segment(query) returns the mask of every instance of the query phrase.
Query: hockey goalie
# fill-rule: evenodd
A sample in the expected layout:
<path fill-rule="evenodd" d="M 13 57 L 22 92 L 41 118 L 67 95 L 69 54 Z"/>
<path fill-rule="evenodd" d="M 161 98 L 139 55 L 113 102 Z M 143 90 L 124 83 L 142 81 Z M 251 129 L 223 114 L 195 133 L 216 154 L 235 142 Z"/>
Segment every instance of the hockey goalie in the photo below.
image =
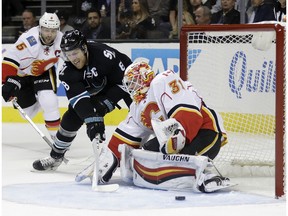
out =
<path fill-rule="evenodd" d="M 126 69 L 123 80 L 123 87 L 131 96 L 133 100 L 126 119 L 119 124 L 112 136 L 107 146 L 103 146 L 100 156 L 98 182 L 104 184 L 110 180 L 115 170 L 120 166 L 121 178 L 127 182 L 133 182 L 136 186 L 155 189 L 190 189 L 203 192 L 212 192 L 232 185 L 229 179 L 216 172 L 211 172 L 213 165 L 212 161 L 218 154 L 222 146 L 227 143 L 227 138 L 220 115 L 206 105 L 190 82 L 184 81 L 172 71 L 168 70 L 156 75 L 150 66 L 145 62 L 137 62 L 132 64 Z M 88 177 L 92 177 L 94 164 L 92 164 L 76 176 L 77 183 Z"/>

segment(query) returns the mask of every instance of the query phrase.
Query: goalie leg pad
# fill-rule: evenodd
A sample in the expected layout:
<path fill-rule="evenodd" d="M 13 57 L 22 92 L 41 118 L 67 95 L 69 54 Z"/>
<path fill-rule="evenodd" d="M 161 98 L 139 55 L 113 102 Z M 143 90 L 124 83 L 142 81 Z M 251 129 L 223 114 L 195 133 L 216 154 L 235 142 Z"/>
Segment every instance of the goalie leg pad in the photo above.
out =
<path fill-rule="evenodd" d="M 124 182 L 131 183 L 133 182 L 133 178 L 132 161 L 132 150 L 135 149 L 126 144 L 122 144 L 118 146 L 118 150 L 121 154 L 120 165 L 120 170 L 121 178 Z"/>
<path fill-rule="evenodd" d="M 172 154 L 168 155 L 157 152 L 145 151 L 146 150 L 132 149 L 133 177 L 133 182 L 136 186 L 155 189 L 173 190 L 174 189 L 191 189 L 199 192 L 197 183 L 198 181 L 198 177 L 203 172 L 206 167 L 208 162 L 208 158 L 204 156 L 197 156 L 177 154 Z"/>

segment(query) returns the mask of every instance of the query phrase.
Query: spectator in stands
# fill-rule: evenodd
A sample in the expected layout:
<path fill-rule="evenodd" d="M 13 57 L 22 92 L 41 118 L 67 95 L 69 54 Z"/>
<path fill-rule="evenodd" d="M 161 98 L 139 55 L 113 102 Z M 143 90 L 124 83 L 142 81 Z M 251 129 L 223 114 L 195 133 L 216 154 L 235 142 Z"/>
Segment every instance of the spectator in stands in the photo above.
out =
<path fill-rule="evenodd" d="M 211 11 L 212 14 L 215 13 L 219 12 L 222 8 L 221 5 L 221 0 L 215 0 L 215 4 L 213 6 L 212 4 Z"/>
<path fill-rule="evenodd" d="M 87 15 L 87 11 L 91 9 L 92 8 L 97 8 L 98 4 L 97 5 L 97 0 L 77 0 L 75 4 L 74 5 L 76 9 L 77 7 L 77 14 L 74 18 L 73 16 L 73 20 L 72 24 L 75 29 L 81 29 L 85 23 Z"/>
<path fill-rule="evenodd" d="M 110 28 L 109 28 L 102 24 L 101 14 L 99 10 L 94 8 L 91 8 L 87 13 L 87 19 L 85 24 L 81 31 L 82 31 L 86 39 L 109 39 L 111 35 Z"/>
<path fill-rule="evenodd" d="M 194 12 L 201 6 L 203 5 L 202 2 L 202 0 L 187 0 L 183 1 L 183 14 L 184 12 L 184 6 L 186 5 L 184 5 L 186 2 L 187 6 L 187 10 L 191 15 L 193 20 L 193 24 L 196 24 L 195 16 Z"/>
<path fill-rule="evenodd" d="M 211 15 L 211 10 L 206 6 L 201 6 L 199 7 L 194 11 L 195 19 L 197 25 L 206 25 L 211 23 L 212 13 Z"/>
<path fill-rule="evenodd" d="M 169 17 L 170 22 L 172 29 L 172 30 L 169 35 L 170 40 L 171 39 L 175 39 L 178 38 L 178 0 L 171 0 L 170 4 Z M 183 25 L 195 25 L 195 22 L 193 18 L 191 13 L 188 10 L 188 4 L 187 0 L 184 0 L 183 3 L 182 22 Z M 199 1 L 200 0 L 195 0 L 197 1 Z M 190 5 L 190 2 L 189 3 Z"/>
<path fill-rule="evenodd" d="M 247 11 L 247 10 L 251 5 L 251 0 L 242 0 L 236 0 L 235 9 L 239 11 L 243 10 Z M 245 6 L 242 8 L 242 4 Z M 243 1 L 244 1 L 244 5 L 243 2 Z"/>
<path fill-rule="evenodd" d="M 132 16 L 132 20 L 130 24 L 131 31 L 130 38 L 133 39 L 146 39 L 148 31 L 154 30 L 156 26 L 155 21 L 151 16 L 149 12 L 147 0 L 133 0 L 132 3 L 132 7 L 131 5 L 133 15 Z"/>
<path fill-rule="evenodd" d="M 178 38 L 178 0 L 171 0 L 170 2 L 169 15 L 169 19 L 172 29 L 172 30 L 169 35 L 170 40 L 171 39 L 175 39 Z M 182 23 L 184 25 L 195 25 L 195 22 L 193 18 L 191 13 L 188 10 L 188 4 L 187 0 L 184 0 L 183 3 Z"/>
<path fill-rule="evenodd" d="M 97 9 L 101 12 L 101 16 L 102 18 L 106 17 L 110 17 L 111 13 L 111 0 L 98 0 L 97 3 Z M 120 0 L 116 0 L 116 8 L 118 8 L 120 3 Z"/>
<path fill-rule="evenodd" d="M 120 2 L 118 6 L 118 12 L 117 14 L 125 12 L 131 12 L 132 8 L 131 10 L 132 2 L 132 0 L 120 0 Z"/>
<path fill-rule="evenodd" d="M 178 38 L 178 19 L 177 21 L 178 8 L 177 3 L 178 5 L 178 0 L 172 0 L 170 1 L 169 12 L 169 21 L 171 25 L 172 30 L 171 31 L 169 35 L 169 38 L 171 39 L 175 38 L 174 39 Z"/>
<path fill-rule="evenodd" d="M 27 31 L 32 28 L 32 27 L 37 26 L 37 20 L 35 15 L 32 10 L 26 9 L 25 9 L 22 14 L 22 26 L 18 29 L 17 34 L 15 39 L 18 39 L 21 34 Z"/>
<path fill-rule="evenodd" d="M 210 9 L 212 14 L 217 12 L 221 10 L 222 8 L 221 4 L 221 0 L 211 0 L 211 5 L 212 7 Z M 235 7 L 236 10 L 241 11 L 240 4 L 242 4 L 242 1 L 245 1 L 245 5 L 244 3 L 246 9 L 251 6 L 251 0 L 236 0 Z M 205 6 L 207 6 L 206 4 Z"/>
<path fill-rule="evenodd" d="M 67 31 L 74 30 L 74 27 L 71 26 L 67 23 L 69 19 L 69 16 L 67 12 L 63 10 L 60 10 L 57 14 L 58 17 L 60 21 L 60 30 L 63 34 L 64 33 Z"/>
<path fill-rule="evenodd" d="M 222 10 L 219 11 L 213 14 L 212 15 L 211 23 L 214 24 L 240 24 L 240 13 L 239 11 L 235 9 L 235 4 L 236 0 L 221 0 L 221 4 Z"/>
<path fill-rule="evenodd" d="M 276 4 L 275 10 L 276 14 L 276 20 L 280 22 L 282 22 L 280 21 L 286 22 L 286 0 L 278 0 Z"/>
<path fill-rule="evenodd" d="M 248 10 L 247 12 L 249 17 L 249 23 L 255 23 L 265 21 L 275 21 L 276 19 L 274 11 L 274 4 L 273 0 L 251 0 L 251 6 Z"/>
<path fill-rule="evenodd" d="M 169 12 L 170 0 L 157 0 L 159 1 L 151 0 L 147 0 L 150 14 L 154 19 L 156 23 L 156 29 L 163 33 L 164 38 L 168 38 L 169 34 L 169 33 L 171 30 L 171 26 L 169 20 Z"/>
<path fill-rule="evenodd" d="M 193 12 L 194 12 L 194 10 L 200 6 L 202 5 L 201 0 L 184 0 L 183 3 L 182 21 L 182 25 L 194 25 L 196 24 Z"/>
<path fill-rule="evenodd" d="M 132 19 L 132 13 L 131 8 L 132 4 L 132 0 L 120 0 L 117 13 L 116 32 L 116 38 L 119 39 L 128 39 L 130 35 L 130 29 L 131 31 L 130 24 L 130 23 Z"/>
<path fill-rule="evenodd" d="M 116 28 L 116 39 L 129 39 L 131 32 L 130 24 L 132 20 L 132 13 L 129 11 L 125 11 L 127 12 L 119 12 L 118 19 L 118 24 Z"/>
<path fill-rule="evenodd" d="M 216 4 L 217 0 L 202 0 L 202 5 L 208 7 L 210 10 L 211 12 L 212 7 Z"/>
<path fill-rule="evenodd" d="M 87 11 L 93 8 L 97 8 L 98 6 L 98 2 L 94 0 L 82 0 L 81 6 L 81 10 L 83 14 L 84 13 L 83 15 L 85 15 L 86 12 L 87 14 Z"/>
<path fill-rule="evenodd" d="M 159 1 L 151 0 L 147 0 L 148 6 L 149 11 L 152 18 L 153 17 L 155 20 L 157 25 L 159 25 L 162 23 L 169 23 L 169 8 L 170 0 L 157 0 Z"/>

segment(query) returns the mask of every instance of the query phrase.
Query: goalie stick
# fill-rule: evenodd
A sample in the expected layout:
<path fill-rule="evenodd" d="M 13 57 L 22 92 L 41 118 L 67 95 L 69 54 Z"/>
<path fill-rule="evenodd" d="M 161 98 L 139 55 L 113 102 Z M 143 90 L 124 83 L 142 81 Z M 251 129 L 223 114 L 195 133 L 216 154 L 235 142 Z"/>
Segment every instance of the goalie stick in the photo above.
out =
<path fill-rule="evenodd" d="M 18 109 L 21 114 L 30 124 L 38 133 L 48 145 L 49 145 L 52 149 L 53 145 L 51 142 L 45 135 L 36 125 L 26 113 L 18 103 L 17 100 L 16 96 L 15 98 L 12 99 L 12 102 L 14 106 Z M 67 164 L 69 160 L 64 157 L 64 162 Z"/>
<path fill-rule="evenodd" d="M 102 192 L 111 192 L 115 191 L 119 188 L 119 184 L 114 184 L 100 185 L 98 184 L 99 174 L 99 150 L 100 140 L 100 136 L 101 135 L 97 134 L 93 141 L 92 146 L 93 144 L 93 149 L 95 157 L 95 161 L 93 173 L 92 182 L 92 189 L 93 191 Z"/>

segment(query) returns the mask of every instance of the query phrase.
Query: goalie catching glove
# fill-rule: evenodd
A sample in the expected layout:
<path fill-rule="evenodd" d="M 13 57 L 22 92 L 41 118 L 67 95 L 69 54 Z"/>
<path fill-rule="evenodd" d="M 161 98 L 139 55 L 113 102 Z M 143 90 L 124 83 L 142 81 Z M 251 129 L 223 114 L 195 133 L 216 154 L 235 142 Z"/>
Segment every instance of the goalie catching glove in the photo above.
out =
<path fill-rule="evenodd" d="M 181 124 L 176 119 L 172 118 L 164 121 L 163 122 L 157 119 L 152 119 L 151 121 L 153 129 L 159 143 L 159 151 L 163 153 L 164 154 L 175 154 L 179 152 L 184 148 L 186 140 L 186 134 L 185 130 Z"/>

